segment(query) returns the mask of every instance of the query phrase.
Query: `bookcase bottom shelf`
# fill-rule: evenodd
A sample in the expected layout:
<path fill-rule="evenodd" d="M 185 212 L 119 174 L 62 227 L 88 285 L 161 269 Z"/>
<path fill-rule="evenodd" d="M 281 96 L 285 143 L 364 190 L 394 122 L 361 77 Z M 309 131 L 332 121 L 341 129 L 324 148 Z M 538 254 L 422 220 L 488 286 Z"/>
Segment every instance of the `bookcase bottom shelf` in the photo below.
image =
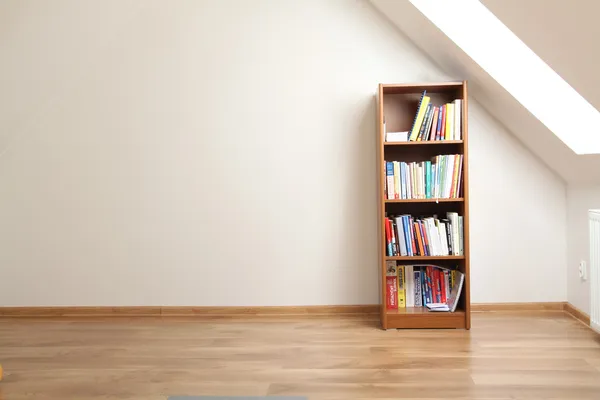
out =
<path fill-rule="evenodd" d="M 457 310 L 453 313 L 445 312 L 431 312 L 423 307 L 411 307 L 395 310 L 386 310 L 387 329 L 406 328 L 419 329 L 442 328 L 446 329 L 451 328 L 462 329 L 466 328 L 466 323 L 465 312 L 461 310 Z"/>

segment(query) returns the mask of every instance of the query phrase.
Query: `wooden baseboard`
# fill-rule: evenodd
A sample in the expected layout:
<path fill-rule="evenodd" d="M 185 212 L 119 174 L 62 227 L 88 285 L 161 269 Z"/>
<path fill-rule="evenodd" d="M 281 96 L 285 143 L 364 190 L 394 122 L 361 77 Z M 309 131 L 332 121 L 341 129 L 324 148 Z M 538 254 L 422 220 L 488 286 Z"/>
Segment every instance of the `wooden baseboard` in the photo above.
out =
<path fill-rule="evenodd" d="M 200 316 L 216 317 L 223 316 L 233 317 L 254 316 L 308 316 L 331 315 L 360 315 L 379 314 L 379 305 L 337 305 L 335 306 L 276 306 L 254 307 L 214 307 L 208 306 L 204 307 L 188 306 L 144 306 L 134 307 L 122 306 L 112 307 L 108 306 L 72 307 L 0 307 L 0 317 L 114 317 L 139 317 Z"/>
<path fill-rule="evenodd" d="M 334 306 L 263 306 L 248 307 L 194 306 L 121 306 L 57 307 L 0 307 L 0 317 L 98 317 L 167 317 L 171 316 L 192 317 L 238 317 L 261 316 L 295 316 L 374 315 L 380 312 L 380 305 L 338 305 Z M 475 312 L 558 311 L 564 311 L 568 313 L 589 326 L 590 317 L 567 302 L 541 302 L 539 303 L 493 303 L 471 304 L 471 311 Z"/>
<path fill-rule="evenodd" d="M 580 321 L 585 325 L 589 327 L 590 327 L 590 316 L 574 306 L 569 303 L 565 303 L 565 306 L 564 311 L 568 314 Z"/>
<path fill-rule="evenodd" d="M 534 302 L 532 303 L 483 303 L 471 304 L 471 311 L 475 312 L 520 311 L 563 311 L 566 303 L 564 302 Z"/>

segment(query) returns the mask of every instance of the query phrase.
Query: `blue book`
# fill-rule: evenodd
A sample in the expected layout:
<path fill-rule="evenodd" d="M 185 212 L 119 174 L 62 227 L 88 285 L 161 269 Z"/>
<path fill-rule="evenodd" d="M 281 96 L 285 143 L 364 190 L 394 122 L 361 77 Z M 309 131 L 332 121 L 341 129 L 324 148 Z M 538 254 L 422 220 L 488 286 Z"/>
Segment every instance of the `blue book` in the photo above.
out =
<path fill-rule="evenodd" d="M 423 305 L 424 307 L 427 303 L 428 295 L 428 290 L 426 272 L 426 267 L 423 267 L 421 273 L 421 280 L 422 292 L 423 300 L 422 298 Z"/>
<path fill-rule="evenodd" d="M 415 307 L 419 307 L 424 305 L 422 301 L 423 297 L 422 292 L 421 278 L 421 274 L 420 267 L 415 266 L 414 269 L 415 294 L 414 292 L 415 299 Z"/>
<path fill-rule="evenodd" d="M 442 106 L 440 106 L 439 109 L 439 115 L 437 123 L 436 136 L 434 140 L 441 140 L 442 121 Z"/>
<path fill-rule="evenodd" d="M 404 215 L 400 217 L 402 217 L 404 234 L 405 240 L 406 240 L 407 252 L 409 256 L 414 256 L 412 248 L 412 238 L 411 231 L 408 227 L 409 223 L 408 215 Z"/>
<path fill-rule="evenodd" d="M 406 193 L 406 181 L 404 177 L 405 177 L 405 163 L 401 161 L 400 166 L 400 173 L 401 193 L 401 199 L 405 199 L 407 198 Z"/>
<path fill-rule="evenodd" d="M 387 189 L 386 193 L 387 199 L 394 199 L 394 171 L 393 162 L 386 162 L 386 185 Z"/>

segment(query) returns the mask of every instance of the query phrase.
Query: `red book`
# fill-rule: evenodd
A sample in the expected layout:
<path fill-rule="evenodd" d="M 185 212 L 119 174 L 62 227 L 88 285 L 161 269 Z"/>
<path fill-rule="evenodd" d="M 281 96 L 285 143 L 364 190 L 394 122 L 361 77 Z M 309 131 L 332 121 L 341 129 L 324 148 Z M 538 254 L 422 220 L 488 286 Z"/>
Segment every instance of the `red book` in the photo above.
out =
<path fill-rule="evenodd" d="M 418 248 L 416 242 L 416 233 L 414 229 L 413 221 L 413 217 L 409 217 L 409 229 L 411 232 L 411 243 L 413 254 L 414 255 L 419 255 L 417 251 Z"/>
<path fill-rule="evenodd" d="M 397 292 L 398 288 L 397 283 L 397 277 L 393 276 L 386 276 L 386 303 L 387 309 L 397 309 L 398 305 L 397 301 L 398 297 Z"/>
<path fill-rule="evenodd" d="M 446 284 L 446 273 L 445 275 L 444 271 L 440 271 L 441 294 L 442 302 L 442 303 L 446 303 L 447 302 L 446 289 L 447 291 Z"/>
<path fill-rule="evenodd" d="M 446 117 L 446 105 L 443 105 L 442 108 L 442 121 L 440 133 L 440 139 L 438 140 L 445 140 L 445 135 Z"/>
<path fill-rule="evenodd" d="M 391 249 L 391 224 L 389 219 L 385 217 L 385 223 L 386 243 L 386 250 L 388 254 L 388 256 L 392 256 Z"/>
<path fill-rule="evenodd" d="M 441 270 L 436 268 L 436 290 L 437 302 L 443 302 L 442 295 L 442 286 L 441 288 L 442 275 Z"/>
<path fill-rule="evenodd" d="M 427 232 L 426 225 L 422 222 L 424 221 L 419 221 L 419 223 L 424 243 L 424 248 L 427 256 L 431 256 L 431 249 Z"/>

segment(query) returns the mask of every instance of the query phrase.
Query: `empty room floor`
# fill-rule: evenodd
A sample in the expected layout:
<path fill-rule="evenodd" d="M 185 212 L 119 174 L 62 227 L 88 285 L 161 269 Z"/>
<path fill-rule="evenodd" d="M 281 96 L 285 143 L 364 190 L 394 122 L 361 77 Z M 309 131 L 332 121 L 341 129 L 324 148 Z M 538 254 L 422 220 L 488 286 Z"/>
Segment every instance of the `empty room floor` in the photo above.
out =
<path fill-rule="evenodd" d="M 0 385 L 0 399 L 166 399 L 167 395 L 305 396 L 311 399 L 370 399 L 374 398 L 437 399 L 559 399 L 600 400 L 600 338 L 566 313 L 548 312 L 473 313 L 473 330 L 379 330 L 377 316 L 347 317 L 258 317 L 247 319 L 114 318 L 110 319 L 0 319 L 0 362 L 6 372 Z"/>

